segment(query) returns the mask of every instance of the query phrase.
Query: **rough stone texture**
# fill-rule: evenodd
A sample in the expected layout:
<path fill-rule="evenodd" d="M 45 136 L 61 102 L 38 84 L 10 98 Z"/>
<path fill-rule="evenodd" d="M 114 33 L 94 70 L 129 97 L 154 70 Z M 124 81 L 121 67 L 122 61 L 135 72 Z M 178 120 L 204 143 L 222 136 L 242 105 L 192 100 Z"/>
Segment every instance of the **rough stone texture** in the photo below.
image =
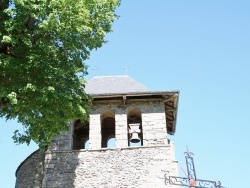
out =
<path fill-rule="evenodd" d="M 89 139 L 89 148 L 92 149 L 97 149 L 101 148 L 101 127 L 100 114 L 91 114 L 90 117 L 90 122 Z"/>
<path fill-rule="evenodd" d="M 143 146 L 149 146 L 156 145 L 167 144 L 167 133 L 166 124 L 164 103 L 159 100 L 154 100 L 152 101 L 135 101 L 129 102 L 125 105 L 123 105 L 122 101 L 104 102 L 100 102 L 95 104 L 92 108 L 90 114 L 89 147 L 91 149 L 101 149 L 101 125 L 100 114 L 108 110 L 112 110 L 115 114 L 116 128 L 116 147 L 128 147 L 127 134 L 127 115 L 129 111 L 133 109 L 137 109 L 141 112 L 143 133 Z M 70 124 L 70 129 L 68 133 L 63 133 L 59 136 L 55 136 L 52 140 L 49 150 L 72 150 L 72 135 L 73 123 Z"/>
<path fill-rule="evenodd" d="M 142 188 L 163 187 L 173 188 L 170 186 L 165 185 L 164 176 L 168 170 L 173 175 L 177 175 L 177 162 L 172 160 L 171 145 L 166 146 L 142 147 L 115 149 L 105 149 L 88 151 L 84 150 L 68 152 L 63 152 L 55 151 L 46 153 L 45 162 L 45 174 L 43 188 L 71 188 L 75 187 L 80 188 L 92 188 L 96 187 L 107 188 L 112 188 L 129 187 L 134 188 L 138 187 Z"/>
<path fill-rule="evenodd" d="M 61 132 L 61 134 L 56 136 L 53 136 L 52 140 L 51 141 L 50 145 L 48 149 L 51 150 L 71 150 L 73 146 L 72 141 L 73 140 L 72 133 L 72 129 L 74 121 L 73 121 L 68 125 L 69 127 L 69 131 L 67 132 Z"/>
<path fill-rule="evenodd" d="M 96 149 L 101 148 L 100 119 L 99 115 L 107 110 L 111 110 L 115 113 L 116 129 L 116 141 L 117 139 L 116 147 L 128 147 L 127 134 L 127 115 L 129 111 L 133 109 L 137 109 L 141 112 L 143 133 L 143 146 L 149 146 L 156 145 L 167 144 L 167 134 L 165 114 L 164 103 L 161 101 L 134 101 L 125 105 L 122 105 L 122 102 L 118 103 L 119 102 L 112 102 L 114 103 L 109 102 L 108 104 L 104 103 L 99 103 L 94 106 L 90 114 L 90 143 L 95 145 L 95 147 L 91 147 L 91 149 Z"/>
<path fill-rule="evenodd" d="M 88 150 L 60 151 L 49 151 L 45 153 L 45 158 L 42 153 L 38 152 L 27 158 L 27 159 L 18 171 L 17 174 L 16 188 L 81 188 L 112 188 L 129 187 L 133 188 L 137 187 L 142 188 L 150 188 L 155 187 L 159 188 L 163 187 L 168 188 L 176 188 L 176 186 L 165 185 L 164 176 L 168 170 L 174 176 L 178 176 L 177 162 L 174 158 L 174 153 L 173 142 L 166 146 L 137 147 L 110 149 Z"/>
<path fill-rule="evenodd" d="M 40 151 L 36 151 L 33 153 L 28 157 L 26 159 L 19 167 L 16 174 L 16 188 L 40 188 L 42 183 L 43 175 L 44 157 L 44 153 L 38 152 Z"/>
<path fill-rule="evenodd" d="M 45 159 L 38 153 L 33 155 L 29 158 L 18 168 L 17 173 L 16 188 L 42 187 L 43 188 L 71 188 L 75 187 L 80 188 L 121 188 L 130 187 L 151 188 L 155 187 L 176 188 L 176 186 L 165 185 L 164 176 L 167 172 L 173 176 L 178 176 L 177 162 L 174 155 L 174 146 L 172 142 L 168 143 L 167 134 L 164 101 L 160 99 L 138 100 L 134 99 L 129 101 L 115 100 L 98 101 L 94 103 L 91 109 L 89 123 L 89 150 L 72 150 L 72 135 L 74 127 L 74 121 L 69 126 L 69 131 L 53 138 L 51 145 L 45 155 Z M 116 149 L 105 149 L 101 148 L 101 114 L 110 109 L 115 115 L 115 125 Z M 128 119 L 127 115 L 135 109 L 141 111 L 141 117 L 143 133 L 143 146 L 139 147 L 128 147 L 127 127 Z"/>
<path fill-rule="evenodd" d="M 126 113 L 120 113 L 122 114 L 117 114 L 115 115 L 116 125 L 116 147 L 119 148 L 127 147 L 128 146 L 127 129 L 127 117 Z"/>

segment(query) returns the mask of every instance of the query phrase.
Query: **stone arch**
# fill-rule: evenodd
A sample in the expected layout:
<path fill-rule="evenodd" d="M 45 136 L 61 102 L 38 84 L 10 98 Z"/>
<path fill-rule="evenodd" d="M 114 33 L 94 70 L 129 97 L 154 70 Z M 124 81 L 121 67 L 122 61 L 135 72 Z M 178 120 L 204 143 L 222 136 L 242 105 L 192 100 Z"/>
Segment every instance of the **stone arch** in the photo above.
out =
<path fill-rule="evenodd" d="M 80 120 L 76 120 L 74 124 L 73 125 L 73 149 L 88 149 L 88 142 L 87 142 L 89 139 L 89 122 L 81 122 Z"/>
<path fill-rule="evenodd" d="M 111 138 L 115 138 L 115 114 L 114 112 L 110 110 L 105 110 L 101 115 L 101 131 L 102 139 L 101 144 L 102 148 L 107 148 L 108 146 L 108 140 Z"/>
<path fill-rule="evenodd" d="M 142 124 L 141 111 L 139 109 L 135 108 L 128 110 L 127 119 L 128 136 L 128 146 L 142 146 L 143 144 L 143 131 Z M 139 139 L 140 137 L 140 142 L 139 142 L 135 144 L 130 141 L 131 137 L 131 133 L 129 132 L 131 129 L 130 125 L 132 124 L 137 124 L 139 125 L 140 133 L 138 133 Z"/>

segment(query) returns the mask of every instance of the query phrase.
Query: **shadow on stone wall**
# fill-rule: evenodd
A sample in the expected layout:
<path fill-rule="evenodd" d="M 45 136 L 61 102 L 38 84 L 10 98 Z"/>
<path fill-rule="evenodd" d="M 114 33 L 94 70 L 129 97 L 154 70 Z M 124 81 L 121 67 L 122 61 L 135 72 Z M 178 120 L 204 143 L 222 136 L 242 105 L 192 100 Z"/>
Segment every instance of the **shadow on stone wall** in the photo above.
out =
<path fill-rule="evenodd" d="M 44 177 L 42 187 L 45 188 L 50 188 L 54 187 L 59 188 L 72 188 L 76 187 L 74 183 L 75 182 L 76 174 L 75 175 L 76 167 L 79 165 L 78 152 L 72 151 L 49 151 L 45 153 Z"/>
<path fill-rule="evenodd" d="M 173 150 L 169 144 L 168 146 L 161 146 L 120 148 L 113 149 L 87 150 L 48 151 L 44 154 L 40 152 L 35 152 L 26 159 L 20 166 L 17 171 L 17 175 L 16 188 L 27 188 L 31 187 L 48 188 L 91 188 L 95 187 L 106 188 L 129 187 L 137 187 L 141 188 L 148 187 L 165 187 L 164 176 L 168 171 L 172 175 L 178 175 L 177 163 L 174 159 Z"/>
<path fill-rule="evenodd" d="M 15 187 L 18 188 L 38 187 L 41 187 L 43 176 L 44 157 L 44 153 L 43 153 L 38 150 L 37 150 L 34 152 L 25 159 L 19 166 L 16 171 L 16 183 Z"/>

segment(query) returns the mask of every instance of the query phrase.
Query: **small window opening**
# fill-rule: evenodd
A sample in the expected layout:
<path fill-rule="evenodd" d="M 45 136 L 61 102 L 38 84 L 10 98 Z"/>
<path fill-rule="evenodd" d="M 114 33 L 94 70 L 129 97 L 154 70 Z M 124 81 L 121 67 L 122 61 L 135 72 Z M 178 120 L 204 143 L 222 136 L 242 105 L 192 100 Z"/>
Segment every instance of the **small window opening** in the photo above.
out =
<path fill-rule="evenodd" d="M 79 120 L 77 120 L 74 125 L 73 143 L 73 149 L 88 149 L 89 137 L 89 122 L 82 122 Z"/>
<path fill-rule="evenodd" d="M 109 141 L 111 138 L 112 146 L 112 147 L 115 146 L 115 114 L 110 110 L 106 110 L 101 116 L 101 127 L 102 141 L 101 146 L 102 144 L 102 148 L 105 148 L 109 147 Z M 111 146 L 111 143 L 110 144 Z"/>

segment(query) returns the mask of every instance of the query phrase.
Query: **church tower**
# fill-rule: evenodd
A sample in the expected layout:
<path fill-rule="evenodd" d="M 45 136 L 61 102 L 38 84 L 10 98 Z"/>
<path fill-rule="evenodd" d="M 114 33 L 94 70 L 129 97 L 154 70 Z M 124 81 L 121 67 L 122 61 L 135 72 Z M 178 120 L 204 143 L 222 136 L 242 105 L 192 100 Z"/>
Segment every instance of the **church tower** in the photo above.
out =
<path fill-rule="evenodd" d="M 83 122 L 79 120 L 75 120 L 71 122 L 69 132 L 63 133 L 58 137 L 54 137 L 48 150 L 44 153 L 37 151 L 34 152 L 21 163 L 16 172 L 16 188 L 40 187 L 47 188 L 113 188 L 129 187 L 134 188 L 138 187 L 143 188 L 161 187 L 174 188 L 172 185 L 165 185 L 164 176 L 167 172 L 178 177 L 178 165 L 175 159 L 173 143 L 167 138 L 167 134 L 174 135 L 176 128 L 176 123 L 179 91 L 164 91 L 156 92 L 152 91 L 128 76 L 105 76 L 103 77 L 95 77 L 87 83 L 85 91 L 92 96 L 92 105 L 90 110 L 89 121 Z"/>

